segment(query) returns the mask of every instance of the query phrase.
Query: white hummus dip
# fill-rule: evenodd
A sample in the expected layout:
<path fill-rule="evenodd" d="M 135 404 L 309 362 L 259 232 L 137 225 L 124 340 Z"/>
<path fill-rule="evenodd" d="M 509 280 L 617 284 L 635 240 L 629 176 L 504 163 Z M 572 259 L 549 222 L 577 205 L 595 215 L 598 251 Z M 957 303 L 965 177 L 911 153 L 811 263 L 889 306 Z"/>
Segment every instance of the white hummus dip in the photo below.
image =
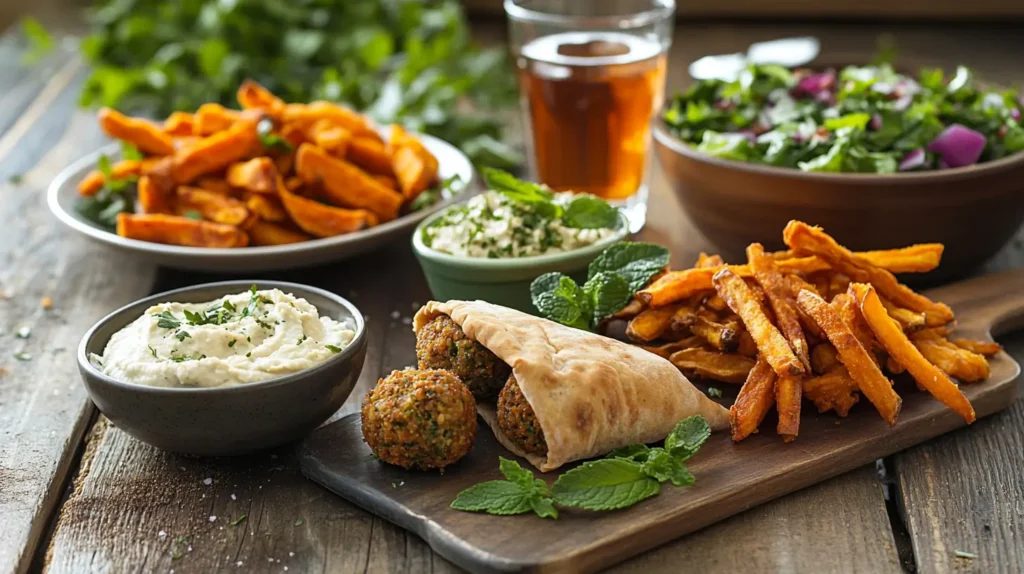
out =
<path fill-rule="evenodd" d="M 113 335 L 101 355 L 92 354 L 89 359 L 93 365 L 112 378 L 135 384 L 163 387 L 221 387 L 256 382 L 301 371 L 322 363 L 346 347 L 356 335 L 350 325 L 319 315 L 317 309 L 307 301 L 276 289 L 259 291 L 254 286 L 249 292 L 226 296 L 210 302 L 193 304 L 165 303 L 150 307 L 138 319 Z"/>

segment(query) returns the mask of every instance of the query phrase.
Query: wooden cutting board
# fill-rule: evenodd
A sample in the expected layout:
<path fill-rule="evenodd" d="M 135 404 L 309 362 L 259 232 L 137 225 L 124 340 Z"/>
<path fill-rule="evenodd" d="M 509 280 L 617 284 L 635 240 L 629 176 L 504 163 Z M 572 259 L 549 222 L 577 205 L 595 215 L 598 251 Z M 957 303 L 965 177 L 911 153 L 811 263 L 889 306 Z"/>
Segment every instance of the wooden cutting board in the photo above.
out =
<path fill-rule="evenodd" d="M 798 440 L 786 445 L 772 432 L 762 432 L 734 445 L 726 432 L 716 433 L 687 465 L 698 479 L 692 488 L 663 487 L 661 494 L 630 508 L 614 512 L 595 513 L 563 510 L 558 520 L 544 520 L 532 515 L 507 517 L 454 511 L 448 507 L 459 491 L 481 481 L 499 479 L 498 456 L 511 457 L 482 423 L 473 451 L 443 473 L 407 471 L 376 461 L 362 440 L 359 415 L 350 416 L 315 432 L 303 444 L 300 456 L 303 474 L 352 502 L 422 537 L 434 550 L 452 562 L 474 572 L 538 571 L 551 572 L 593 571 L 608 566 L 737 513 L 963 426 L 964 420 L 926 393 L 917 391 L 911 379 L 896 382 L 904 401 L 897 425 L 890 429 L 864 398 L 844 420 L 831 413 L 817 415 L 807 402 Z M 974 279 L 928 292 L 928 296 L 952 305 L 960 323 L 956 336 L 984 339 L 1024 326 L 1024 271 L 1018 270 Z M 980 418 L 1007 407 L 1016 395 L 1020 366 L 1004 352 L 991 359 L 991 377 L 983 383 L 962 386 Z M 761 428 L 773 429 L 776 422 L 768 418 Z M 560 471 L 542 475 L 550 484 Z"/>

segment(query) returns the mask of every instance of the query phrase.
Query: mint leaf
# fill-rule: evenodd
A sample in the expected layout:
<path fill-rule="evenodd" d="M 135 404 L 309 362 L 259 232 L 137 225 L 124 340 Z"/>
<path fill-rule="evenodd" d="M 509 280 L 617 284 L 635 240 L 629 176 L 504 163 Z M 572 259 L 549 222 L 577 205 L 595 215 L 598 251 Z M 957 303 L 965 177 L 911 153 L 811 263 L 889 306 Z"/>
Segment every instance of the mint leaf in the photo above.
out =
<path fill-rule="evenodd" d="M 499 457 L 499 470 L 505 477 L 509 481 L 516 484 L 521 489 L 528 492 L 533 490 L 534 486 L 534 477 L 532 472 L 523 468 L 515 461 L 503 457 Z"/>
<path fill-rule="evenodd" d="M 557 519 L 558 517 L 558 512 L 550 498 L 541 498 L 535 497 L 530 499 L 530 506 L 539 517 Z"/>
<path fill-rule="evenodd" d="M 99 170 L 106 180 L 110 181 L 109 180 L 113 179 L 112 168 L 112 164 L 110 158 L 105 154 L 101 154 L 97 161 L 97 169 Z"/>
<path fill-rule="evenodd" d="M 652 449 L 646 445 L 640 444 L 634 444 L 628 446 L 613 450 L 605 457 L 610 458 L 622 458 L 642 462 L 646 460 L 649 454 Z"/>
<path fill-rule="evenodd" d="M 648 476 L 662 482 L 671 481 L 674 486 L 690 486 L 695 483 L 695 478 L 686 468 L 682 460 L 674 456 L 664 449 L 657 448 L 650 450 L 645 461 L 641 465 L 641 471 Z"/>
<path fill-rule="evenodd" d="M 632 298 L 634 293 L 626 279 L 618 274 L 600 272 L 587 281 L 582 288 L 592 302 L 594 324 L 599 321 L 616 313 L 628 304 Z"/>
<path fill-rule="evenodd" d="M 554 198 L 553 193 L 538 184 L 521 180 L 509 173 L 499 169 L 491 168 L 483 168 L 481 172 L 486 185 L 489 189 L 496 191 L 517 202 L 528 203 L 549 202 Z"/>
<path fill-rule="evenodd" d="M 603 200 L 592 196 L 582 195 L 574 198 L 565 209 L 563 216 L 564 223 L 567 227 L 585 229 L 615 228 L 618 224 L 620 219 L 618 210 Z"/>
<path fill-rule="evenodd" d="M 662 246 L 650 243 L 630 242 L 621 242 L 609 247 L 590 263 L 588 270 L 588 279 L 592 279 L 599 273 L 603 272 L 620 275 L 628 282 L 630 290 L 634 292 L 644 287 L 651 277 L 663 270 L 669 263 L 669 250 Z"/>
<path fill-rule="evenodd" d="M 567 472 L 558 478 L 551 489 L 557 505 L 592 510 L 610 510 L 624 508 L 650 497 L 657 495 L 660 491 L 660 483 L 644 474 L 639 463 L 623 459 L 603 459 L 587 462 Z"/>
<path fill-rule="evenodd" d="M 144 159 L 144 156 L 138 148 L 132 144 L 125 141 L 121 141 L 122 157 L 125 160 L 140 160 Z"/>
<path fill-rule="evenodd" d="M 665 450 L 682 461 L 689 459 L 695 454 L 711 435 L 711 430 L 706 420 L 701 415 L 694 415 L 679 422 L 665 440 Z"/>
<path fill-rule="evenodd" d="M 505 515 L 521 514 L 531 511 L 530 495 L 515 483 L 503 480 L 495 480 L 477 484 L 460 492 L 450 506 L 454 509 L 466 511 L 483 511 L 490 514 Z"/>
<path fill-rule="evenodd" d="M 592 304 L 587 294 L 569 277 L 557 272 L 543 275 L 534 280 L 531 286 L 531 297 L 534 305 L 544 317 L 567 326 L 588 330 L 593 313 Z"/>

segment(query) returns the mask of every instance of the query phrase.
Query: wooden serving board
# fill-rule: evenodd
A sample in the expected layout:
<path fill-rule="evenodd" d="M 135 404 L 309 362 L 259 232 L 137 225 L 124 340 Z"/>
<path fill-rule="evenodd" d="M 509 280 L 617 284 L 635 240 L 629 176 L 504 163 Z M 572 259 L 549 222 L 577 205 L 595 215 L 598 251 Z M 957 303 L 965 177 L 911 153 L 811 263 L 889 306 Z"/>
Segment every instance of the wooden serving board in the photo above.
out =
<path fill-rule="evenodd" d="M 348 500 L 424 538 L 435 551 L 461 567 L 477 572 L 539 571 L 552 572 L 592 571 L 608 566 L 737 513 L 963 426 L 963 419 L 927 394 L 916 390 L 911 379 L 896 381 L 904 401 L 897 425 L 890 429 L 864 398 L 847 418 L 815 413 L 813 406 L 806 402 L 798 440 L 786 445 L 771 431 L 776 421 L 765 419 L 762 432 L 734 445 L 726 432 L 715 433 L 688 466 L 698 479 L 692 488 L 676 488 L 666 484 L 659 495 L 623 511 L 597 513 L 562 510 L 559 520 L 545 520 L 532 515 L 506 517 L 456 511 L 448 507 L 459 491 L 479 482 L 500 478 L 498 456 L 511 457 L 482 423 L 473 451 L 443 473 L 407 471 L 376 461 L 362 440 L 359 416 L 354 414 L 317 431 L 304 442 L 300 456 L 303 473 Z M 974 279 L 928 292 L 929 296 L 952 305 L 959 321 L 957 336 L 984 339 L 1024 326 L 1024 271 L 1018 270 Z M 980 418 L 1007 407 L 1016 395 L 1020 366 L 1002 352 L 991 360 L 992 376 L 983 383 L 962 386 Z M 542 475 L 550 484 L 560 471 Z"/>

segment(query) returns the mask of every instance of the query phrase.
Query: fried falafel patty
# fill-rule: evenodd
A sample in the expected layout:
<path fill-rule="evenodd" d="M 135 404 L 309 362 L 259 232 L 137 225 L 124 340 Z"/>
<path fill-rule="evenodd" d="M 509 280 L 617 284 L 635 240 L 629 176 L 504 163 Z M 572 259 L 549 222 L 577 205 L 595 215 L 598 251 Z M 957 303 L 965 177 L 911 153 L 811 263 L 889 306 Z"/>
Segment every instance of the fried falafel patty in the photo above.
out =
<path fill-rule="evenodd" d="M 510 375 L 506 384 L 499 394 L 497 406 L 497 419 L 499 428 L 513 443 L 525 452 L 539 456 L 545 456 L 548 450 L 542 429 L 536 418 L 532 407 L 525 398 L 514 375 Z"/>
<path fill-rule="evenodd" d="M 492 402 L 504 385 L 511 372 L 511 367 L 500 359 L 491 351 L 477 342 L 467 337 L 460 326 L 447 315 L 439 315 L 421 328 L 417 335 L 416 353 L 419 369 L 444 369 L 452 372 L 466 385 L 477 399 Z"/>
<path fill-rule="evenodd" d="M 406 468 L 427 469 L 443 469 L 457 461 L 470 451 L 475 439 L 477 430 L 477 417 L 473 395 L 455 374 L 442 370 L 418 370 L 412 368 L 393 372 L 378 383 L 364 399 L 362 407 L 362 430 L 364 439 L 376 456 L 382 461 Z"/>

